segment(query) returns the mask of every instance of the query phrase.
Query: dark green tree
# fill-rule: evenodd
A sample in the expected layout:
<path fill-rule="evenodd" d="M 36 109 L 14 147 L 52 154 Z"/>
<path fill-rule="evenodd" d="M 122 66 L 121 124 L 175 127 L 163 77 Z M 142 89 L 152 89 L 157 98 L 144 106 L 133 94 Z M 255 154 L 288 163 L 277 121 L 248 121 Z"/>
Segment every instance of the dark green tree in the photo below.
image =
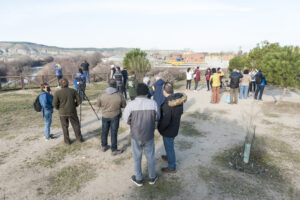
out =
<path fill-rule="evenodd" d="M 271 52 L 270 52 L 263 56 L 262 65 L 261 63 L 261 68 L 266 77 L 266 78 L 269 83 L 283 87 L 283 92 L 279 100 L 279 103 L 285 95 L 288 87 L 298 87 L 299 89 L 300 83 L 300 56 L 299 47 L 286 46 Z"/>
<path fill-rule="evenodd" d="M 233 71 L 233 69 L 243 70 L 246 65 L 247 61 L 247 59 L 246 55 L 239 55 L 237 56 L 236 56 L 229 61 L 229 68 L 228 66 L 229 71 Z"/>
<path fill-rule="evenodd" d="M 123 61 L 123 66 L 127 68 L 129 70 L 134 71 L 136 72 L 137 78 L 138 80 L 142 80 L 142 79 L 145 75 L 151 68 L 151 65 L 148 59 L 146 58 L 147 54 L 146 52 L 142 51 L 139 49 L 134 49 L 126 54 Z"/>

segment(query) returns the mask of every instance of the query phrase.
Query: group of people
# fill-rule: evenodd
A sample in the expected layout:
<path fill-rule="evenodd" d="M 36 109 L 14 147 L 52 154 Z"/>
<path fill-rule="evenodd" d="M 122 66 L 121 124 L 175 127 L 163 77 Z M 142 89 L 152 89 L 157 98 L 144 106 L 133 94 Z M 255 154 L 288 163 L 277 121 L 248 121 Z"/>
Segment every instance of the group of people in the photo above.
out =
<path fill-rule="evenodd" d="M 232 104 L 236 104 L 238 102 L 238 98 L 243 99 L 241 98 L 247 99 L 249 92 L 254 92 L 254 99 L 258 100 L 262 100 L 263 91 L 266 84 L 267 83 L 265 77 L 262 72 L 257 70 L 253 68 L 250 73 L 248 69 L 246 69 L 242 73 L 238 70 L 234 69 L 230 76 L 229 75 L 230 81 L 229 85 L 230 89 L 230 100 L 228 103 Z M 211 90 L 211 103 L 215 104 L 219 103 L 220 97 L 219 98 L 220 92 L 220 88 L 222 88 L 224 84 L 222 80 L 224 77 L 224 73 L 221 68 L 211 68 L 213 69 L 208 68 L 205 72 L 204 76 L 207 84 L 207 91 Z M 197 91 L 198 86 L 200 79 L 200 75 L 199 66 L 195 70 L 191 70 L 189 67 L 186 72 L 186 90 L 190 90 L 192 78 L 195 82 L 195 86 L 194 91 Z"/>
<path fill-rule="evenodd" d="M 101 108 L 102 114 L 102 123 L 101 146 L 102 151 L 105 152 L 110 148 L 113 155 L 121 154 L 124 151 L 117 148 L 117 138 L 120 119 L 121 119 L 130 126 L 132 152 L 134 163 L 134 174 L 130 179 L 138 186 L 142 186 L 143 182 L 142 169 L 141 164 L 143 151 L 146 157 L 148 165 L 149 180 L 149 184 L 154 184 L 158 178 L 155 168 L 155 151 L 154 132 L 156 128 L 162 136 L 166 154 L 161 156 L 163 160 L 169 162 L 167 167 L 162 168 L 162 172 L 171 173 L 176 173 L 176 159 L 174 145 L 174 139 L 178 134 L 181 116 L 183 113 L 183 104 L 187 98 L 185 94 L 177 93 L 175 95 L 172 84 L 164 81 L 160 77 L 156 77 L 156 82 L 150 87 L 150 79 L 146 76 L 140 84 L 135 77 L 135 74 L 132 70 L 127 83 L 127 87 L 131 101 L 127 105 L 125 98 L 118 89 L 117 79 L 110 79 L 108 83 L 109 87 L 98 97 L 97 105 Z M 111 146 L 108 145 L 107 140 L 109 129 L 111 132 Z M 122 114 L 122 107 L 124 110 Z"/>
<path fill-rule="evenodd" d="M 132 70 L 124 83 L 123 69 L 116 67 L 115 71 L 112 75 L 108 82 L 108 86 L 105 91 L 100 94 L 97 100 L 97 106 L 101 109 L 102 117 L 101 150 L 105 152 L 110 149 L 113 156 L 120 154 L 124 151 L 118 148 L 118 132 L 120 120 L 122 120 L 130 126 L 130 130 L 132 153 L 134 164 L 134 174 L 130 179 L 138 186 L 143 186 L 143 177 L 141 164 L 143 151 L 148 162 L 149 184 L 155 184 L 158 178 L 155 168 L 155 147 L 154 134 L 156 128 L 162 136 L 163 141 L 166 154 L 160 157 L 169 164 L 161 169 L 164 173 L 176 173 L 176 158 L 174 146 L 174 142 L 175 138 L 178 134 L 181 117 L 183 113 L 183 105 L 187 98 L 185 94 L 181 93 L 174 93 L 173 84 L 163 81 L 161 77 L 157 76 L 152 86 L 149 77 L 144 77 L 143 82 L 139 82 L 136 78 L 134 70 Z M 52 120 L 53 107 L 58 110 L 61 124 L 64 136 L 64 143 L 71 144 L 68 130 L 69 120 L 75 133 L 76 139 L 80 142 L 84 142 L 81 132 L 76 107 L 80 105 L 82 101 L 75 89 L 69 88 L 69 83 L 67 79 L 61 77 L 59 81 L 60 89 L 53 94 L 48 84 L 44 82 L 41 86 L 41 92 L 39 96 L 39 100 L 42 107 L 41 112 L 45 121 L 45 135 L 46 141 L 55 138 L 50 132 L 50 128 Z M 124 94 L 124 88 L 128 89 L 130 99 L 130 103 L 126 102 L 126 97 Z M 111 136 L 111 145 L 108 144 L 108 134 L 110 130 Z M 80 76 L 84 75 L 80 70 Z M 122 85 L 118 83 L 122 80 Z M 122 73 L 122 77 L 118 76 Z"/>

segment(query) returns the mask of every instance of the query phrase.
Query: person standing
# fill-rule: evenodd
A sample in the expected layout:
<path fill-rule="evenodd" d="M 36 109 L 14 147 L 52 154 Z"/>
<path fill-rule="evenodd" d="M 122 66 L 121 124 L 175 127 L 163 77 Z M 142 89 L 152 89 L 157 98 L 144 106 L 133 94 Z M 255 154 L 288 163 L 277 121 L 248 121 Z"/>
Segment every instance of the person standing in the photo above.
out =
<path fill-rule="evenodd" d="M 251 81 L 249 87 L 249 92 L 255 92 L 256 88 L 255 85 L 256 87 L 255 80 L 255 76 L 257 72 L 255 68 L 252 68 L 251 72 L 250 73 Z"/>
<path fill-rule="evenodd" d="M 224 76 L 220 76 L 220 88 L 224 87 L 223 86 L 223 84 L 222 80 Z M 221 74 L 222 71 L 220 67 L 218 68 L 217 69 L 217 73 Z"/>
<path fill-rule="evenodd" d="M 153 96 L 154 101 L 156 101 L 157 105 L 160 107 L 163 103 L 165 100 L 165 98 L 163 94 L 163 86 L 165 83 L 160 76 L 156 76 L 156 81 L 152 86 L 150 90 L 150 96 Z"/>
<path fill-rule="evenodd" d="M 148 165 L 148 171 L 150 180 L 148 184 L 155 184 L 158 177 L 155 171 L 155 155 L 154 132 L 156 124 L 160 117 L 160 114 L 157 103 L 153 100 L 147 98 L 148 92 L 148 87 L 143 83 L 139 83 L 137 87 L 137 96 L 134 101 L 129 102 L 124 111 L 123 115 L 123 119 L 126 123 L 130 125 L 131 142 L 133 159 L 134 161 L 134 174 L 130 179 L 138 186 L 143 186 L 143 182 L 142 167 L 141 165 L 143 150 L 146 157 Z"/>
<path fill-rule="evenodd" d="M 51 90 L 48 84 L 47 83 L 43 83 L 42 85 L 41 83 L 41 92 L 39 96 L 39 101 L 42 107 L 41 112 L 45 122 L 44 135 L 46 140 L 49 140 L 54 138 L 52 134 L 50 134 L 50 127 L 52 122 L 53 104 L 52 106 L 53 99 L 53 95 L 51 94 Z"/>
<path fill-rule="evenodd" d="M 192 78 L 193 74 L 193 70 L 192 72 L 191 68 L 188 68 L 186 74 L 186 78 L 187 82 L 186 85 L 186 90 L 190 90 L 191 85 L 191 81 L 193 77 Z"/>
<path fill-rule="evenodd" d="M 267 82 L 264 75 L 262 73 L 260 69 L 255 76 L 256 85 L 256 89 L 254 98 L 256 101 L 258 96 L 258 100 L 262 100 L 262 97 L 265 86 L 267 83 Z M 259 92 L 259 97 L 258 95 Z"/>
<path fill-rule="evenodd" d="M 58 88 L 59 86 L 59 84 L 60 78 L 61 80 L 63 76 L 62 67 L 61 65 L 57 63 L 54 67 L 54 71 L 55 70 L 58 83 Z"/>
<path fill-rule="evenodd" d="M 200 71 L 198 66 L 194 72 L 194 76 L 195 86 L 195 91 L 197 91 L 199 80 L 200 82 L 200 74 L 201 76 Z"/>
<path fill-rule="evenodd" d="M 127 100 L 127 95 L 126 86 L 128 78 L 128 76 L 127 69 L 122 67 L 121 68 L 121 72 L 123 76 L 123 87 L 122 91 L 124 94 L 125 99 Z"/>
<path fill-rule="evenodd" d="M 113 79 L 114 75 L 116 71 L 116 69 L 114 65 L 112 63 L 111 67 L 109 79 Z"/>
<path fill-rule="evenodd" d="M 80 123 L 77 114 L 76 107 L 80 105 L 81 104 L 81 100 L 76 90 L 68 87 L 69 83 L 67 79 L 63 78 L 60 81 L 60 85 L 62 89 L 58 90 L 55 94 L 53 100 L 53 107 L 59 111 L 59 114 L 64 136 L 64 142 L 67 144 L 71 144 L 70 138 L 69 137 L 69 133 L 68 129 L 69 125 L 69 121 L 70 121 L 76 136 L 77 141 L 82 142 L 83 142 L 83 138 L 82 137 L 80 127 Z"/>
<path fill-rule="evenodd" d="M 114 79 L 116 80 L 117 88 L 118 92 L 122 94 L 123 92 L 122 93 L 123 89 L 123 76 L 120 70 L 120 69 L 119 65 L 116 69 L 116 71 L 113 76 L 113 80 Z"/>
<path fill-rule="evenodd" d="M 212 103 L 214 103 L 212 104 L 219 103 L 220 83 L 221 85 L 220 81 L 220 77 L 225 75 L 224 74 L 224 73 L 221 69 L 219 74 L 218 72 L 217 74 L 216 68 L 212 68 L 212 74 L 210 78 L 210 80 L 212 83 L 212 96 L 213 94 Z"/>
<path fill-rule="evenodd" d="M 83 72 L 83 73 L 87 79 L 88 81 L 88 83 L 90 83 L 89 72 L 89 64 L 85 59 L 84 61 L 81 65 Z"/>
<path fill-rule="evenodd" d="M 138 83 L 137 79 L 136 78 L 135 72 L 133 71 L 131 71 L 126 87 L 128 89 L 129 95 L 131 100 L 134 100 L 135 99 L 137 95 L 136 91 Z"/>
<path fill-rule="evenodd" d="M 242 99 L 243 95 L 245 100 L 246 98 L 247 100 L 248 95 L 248 91 L 250 82 L 251 82 L 251 78 L 249 74 L 249 70 L 247 69 L 245 69 L 243 75 L 242 79 L 241 77 L 240 88 L 239 99 Z"/>
<path fill-rule="evenodd" d="M 234 69 L 229 78 L 230 78 L 230 104 L 234 104 L 233 103 L 237 104 L 238 102 L 238 94 L 240 79 L 243 78 L 243 75 L 240 73 L 235 69 Z"/>
<path fill-rule="evenodd" d="M 78 71 L 78 73 L 77 71 L 75 78 L 74 76 L 73 82 L 75 89 L 79 89 L 79 85 L 81 88 L 81 90 L 82 88 L 84 92 L 85 91 L 86 85 L 86 77 L 82 69 L 80 67 Z"/>
<path fill-rule="evenodd" d="M 98 98 L 97 105 L 102 111 L 102 125 L 101 144 L 101 148 L 103 152 L 107 151 L 110 147 L 107 143 L 108 134 L 110 128 L 111 132 L 111 147 L 112 155 L 116 155 L 122 153 L 122 151 L 117 149 L 117 136 L 119 127 L 119 123 L 121 115 L 121 108 L 125 108 L 126 104 L 126 102 L 123 96 L 119 93 L 117 89 L 116 90 L 117 85 L 116 81 L 114 79 L 110 79 L 109 82 L 109 86 L 105 91 L 104 93 L 100 94 Z"/>
<path fill-rule="evenodd" d="M 211 90 L 210 89 L 210 80 L 211 72 L 210 68 L 208 68 L 205 74 L 207 85 L 207 91 Z"/>
<path fill-rule="evenodd" d="M 159 122 L 158 129 L 163 138 L 163 141 L 166 154 L 162 156 L 162 159 L 168 162 L 168 167 L 162 168 L 162 172 L 171 173 L 176 173 L 176 158 L 174 146 L 174 142 L 175 138 L 178 134 L 179 129 L 180 125 L 181 116 L 183 113 L 183 104 L 187 99 L 186 95 L 179 93 L 174 94 L 173 87 L 170 83 L 166 83 L 163 89 L 163 93 L 166 98 L 166 100 L 163 104 L 161 108 L 161 118 Z"/>

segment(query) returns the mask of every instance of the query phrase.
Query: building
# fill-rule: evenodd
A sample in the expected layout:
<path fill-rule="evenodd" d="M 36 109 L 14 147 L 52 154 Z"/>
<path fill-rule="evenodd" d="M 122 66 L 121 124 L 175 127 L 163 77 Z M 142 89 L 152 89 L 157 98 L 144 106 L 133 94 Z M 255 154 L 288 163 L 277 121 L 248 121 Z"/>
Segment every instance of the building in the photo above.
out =
<path fill-rule="evenodd" d="M 182 54 L 178 54 L 172 53 L 174 54 L 170 54 L 169 58 L 168 56 L 166 60 L 169 61 L 174 61 L 174 62 L 178 61 L 178 59 L 182 60 L 183 56 L 182 58 Z"/>
<path fill-rule="evenodd" d="M 195 64 L 204 63 L 205 61 L 205 54 L 201 53 L 187 53 L 189 54 L 185 54 L 183 55 L 184 61 L 187 64 Z"/>

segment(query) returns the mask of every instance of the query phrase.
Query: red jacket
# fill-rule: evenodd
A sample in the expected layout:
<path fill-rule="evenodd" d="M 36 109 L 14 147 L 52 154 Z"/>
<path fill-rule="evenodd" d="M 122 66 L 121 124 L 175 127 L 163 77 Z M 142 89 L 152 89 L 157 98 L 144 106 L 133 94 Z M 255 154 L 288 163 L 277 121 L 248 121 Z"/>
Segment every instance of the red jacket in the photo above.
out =
<path fill-rule="evenodd" d="M 197 68 L 194 72 L 194 73 L 196 76 L 194 79 L 194 81 L 200 81 L 200 72 Z"/>

